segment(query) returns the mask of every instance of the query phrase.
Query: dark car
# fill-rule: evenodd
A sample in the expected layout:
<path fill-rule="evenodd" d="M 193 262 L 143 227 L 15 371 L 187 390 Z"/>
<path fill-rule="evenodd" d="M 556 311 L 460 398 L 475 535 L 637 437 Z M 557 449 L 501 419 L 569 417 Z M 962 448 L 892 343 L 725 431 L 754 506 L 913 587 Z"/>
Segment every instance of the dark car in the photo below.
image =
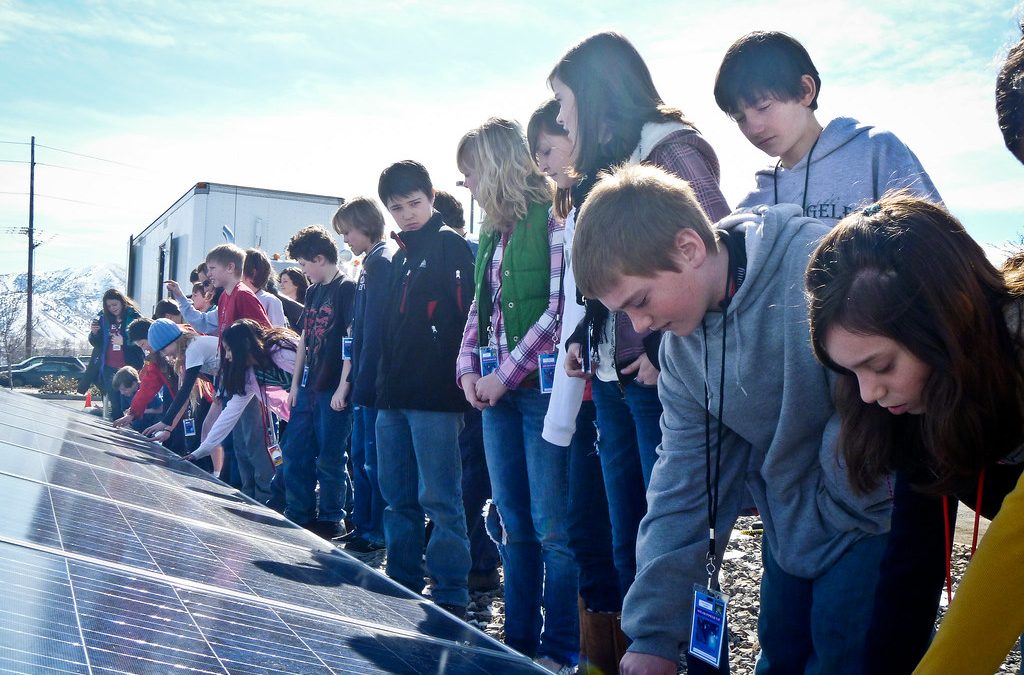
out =
<path fill-rule="evenodd" d="M 34 356 L 9 366 L 13 370 L 18 370 L 26 368 L 34 364 L 41 363 L 66 363 L 79 366 L 84 370 L 86 367 L 88 356 L 84 359 L 73 356 Z M 5 375 L 8 367 L 5 363 L 4 365 L 0 365 L 0 373 Z"/>
<path fill-rule="evenodd" d="M 62 359 L 58 361 L 39 361 L 20 368 L 12 368 L 9 381 L 7 369 L 0 373 L 0 385 L 20 387 L 25 386 L 40 387 L 44 384 L 43 378 L 47 376 L 57 376 L 78 379 L 85 371 L 85 366 L 78 360 L 66 360 Z"/>

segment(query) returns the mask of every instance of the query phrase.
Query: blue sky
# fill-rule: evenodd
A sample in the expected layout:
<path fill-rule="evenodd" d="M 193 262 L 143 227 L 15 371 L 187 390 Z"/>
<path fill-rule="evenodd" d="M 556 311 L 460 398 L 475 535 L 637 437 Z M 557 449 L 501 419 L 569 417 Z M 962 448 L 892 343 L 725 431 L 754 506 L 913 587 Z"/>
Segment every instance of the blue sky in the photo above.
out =
<path fill-rule="evenodd" d="M 201 180 L 342 196 L 373 195 L 380 170 L 392 161 L 411 157 L 426 163 L 438 186 L 469 200 L 456 182 L 455 147 L 462 133 L 494 114 L 524 119 L 548 94 L 544 79 L 560 55 L 576 41 L 597 30 L 615 29 L 630 37 L 647 60 L 663 97 L 693 119 L 720 155 L 725 196 L 734 203 L 752 186 L 753 172 L 768 162 L 715 106 L 711 92 L 717 63 L 732 40 L 751 29 L 787 30 L 807 46 L 823 78 L 819 119 L 847 115 L 895 131 L 920 157 L 949 206 L 980 241 L 995 244 L 1024 234 L 1024 170 L 1002 146 L 993 111 L 993 82 L 1001 58 L 1019 35 L 1014 23 L 1024 8 L 1013 2 L 886 2 L 846 0 L 689 3 L 672 2 L 510 3 L 318 2 L 250 1 L 245 3 L 173 1 L 61 3 L 0 0 L 0 141 L 26 142 L 33 133 L 41 144 L 116 161 L 112 163 L 40 149 L 37 185 L 36 223 L 50 240 L 37 250 L 37 265 L 44 270 L 105 260 L 124 262 L 128 235 L 139 232 L 194 183 Z M 28 178 L 28 146 L 0 142 L 0 217 L 0 273 L 25 270 L 24 239 L 2 231 L 27 224 L 27 195 Z"/>

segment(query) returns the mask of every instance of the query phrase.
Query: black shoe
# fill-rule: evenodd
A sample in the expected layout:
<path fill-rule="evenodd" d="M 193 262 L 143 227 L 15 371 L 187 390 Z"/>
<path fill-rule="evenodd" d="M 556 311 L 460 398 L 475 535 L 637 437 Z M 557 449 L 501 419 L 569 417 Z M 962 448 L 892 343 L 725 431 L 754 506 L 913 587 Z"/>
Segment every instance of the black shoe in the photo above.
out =
<path fill-rule="evenodd" d="M 346 534 L 346 529 L 342 523 L 334 521 L 322 521 L 318 520 L 305 524 L 304 528 L 324 539 L 331 540 Z"/>
<path fill-rule="evenodd" d="M 494 591 L 500 588 L 501 582 L 498 570 L 495 569 L 489 572 L 470 572 L 468 579 L 468 591 L 480 593 Z"/>
<path fill-rule="evenodd" d="M 467 617 L 467 611 L 466 606 L 460 605 L 437 603 L 438 606 L 461 620 L 465 621 Z"/>
<path fill-rule="evenodd" d="M 345 542 L 344 550 L 359 553 L 369 553 L 381 550 L 385 548 L 384 544 L 376 543 L 364 538 L 356 536 L 349 539 Z"/>

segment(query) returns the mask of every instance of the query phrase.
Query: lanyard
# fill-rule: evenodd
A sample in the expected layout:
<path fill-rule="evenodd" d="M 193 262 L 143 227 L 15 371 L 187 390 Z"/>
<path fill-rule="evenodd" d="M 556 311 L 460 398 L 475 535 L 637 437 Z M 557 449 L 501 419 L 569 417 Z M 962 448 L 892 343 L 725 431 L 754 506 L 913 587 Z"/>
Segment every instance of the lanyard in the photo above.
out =
<path fill-rule="evenodd" d="M 802 216 L 806 214 L 807 199 L 809 180 L 810 167 L 814 150 L 820 140 L 821 132 L 815 141 L 808 153 L 806 162 L 804 187 L 802 199 L 802 207 L 801 214 Z M 781 159 L 776 163 L 773 174 L 774 200 L 776 206 L 779 202 L 778 187 L 778 171 L 781 164 Z"/>
<path fill-rule="evenodd" d="M 712 452 L 711 435 L 711 414 L 710 391 L 705 378 L 705 448 L 706 470 L 705 474 L 708 503 L 709 546 L 706 561 L 706 570 L 708 574 L 708 588 L 711 588 L 717 565 L 716 528 L 719 504 L 719 488 L 721 468 L 721 452 L 723 433 L 725 366 L 727 317 L 726 312 L 731 299 L 732 285 L 732 275 L 728 274 L 726 282 L 726 290 L 724 298 L 720 304 L 722 311 L 722 330 L 717 423 L 715 453 Z M 705 373 L 709 372 L 709 360 L 708 351 L 705 346 Z M 706 325 L 702 320 L 702 328 L 707 336 Z M 715 469 L 712 473 L 713 453 Z"/>

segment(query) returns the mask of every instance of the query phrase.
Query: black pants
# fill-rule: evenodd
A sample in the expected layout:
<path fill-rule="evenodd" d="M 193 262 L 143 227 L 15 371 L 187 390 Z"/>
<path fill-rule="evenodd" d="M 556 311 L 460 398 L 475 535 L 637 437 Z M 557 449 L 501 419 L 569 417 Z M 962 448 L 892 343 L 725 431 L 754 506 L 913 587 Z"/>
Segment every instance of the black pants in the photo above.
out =
<path fill-rule="evenodd" d="M 874 675 L 910 675 L 929 646 L 935 623 L 940 596 L 945 586 L 946 535 L 941 497 L 921 493 L 911 485 L 928 481 L 926 473 L 897 472 L 893 490 L 894 503 L 889 543 L 883 559 L 873 615 L 868 635 L 864 672 Z M 1024 466 L 993 465 L 986 469 L 981 513 L 991 519 L 998 511 L 1006 494 L 1014 488 Z M 955 528 L 957 508 L 961 500 L 972 508 L 976 505 L 976 486 L 949 499 L 950 529 Z"/>

